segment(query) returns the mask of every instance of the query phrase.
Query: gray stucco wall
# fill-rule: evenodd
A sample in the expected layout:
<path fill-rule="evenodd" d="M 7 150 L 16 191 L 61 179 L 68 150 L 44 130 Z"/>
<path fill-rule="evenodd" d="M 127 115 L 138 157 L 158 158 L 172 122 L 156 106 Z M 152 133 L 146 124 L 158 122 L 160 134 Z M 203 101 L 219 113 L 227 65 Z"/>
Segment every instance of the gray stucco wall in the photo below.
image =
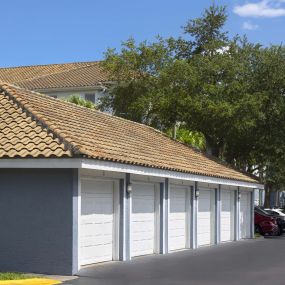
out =
<path fill-rule="evenodd" d="M 73 274 L 72 269 L 73 249 L 74 245 L 73 238 L 73 215 L 72 210 L 73 206 L 74 182 L 76 179 L 76 170 L 68 169 L 0 169 L 0 176 L 0 271 L 17 271 L 56 274 Z"/>

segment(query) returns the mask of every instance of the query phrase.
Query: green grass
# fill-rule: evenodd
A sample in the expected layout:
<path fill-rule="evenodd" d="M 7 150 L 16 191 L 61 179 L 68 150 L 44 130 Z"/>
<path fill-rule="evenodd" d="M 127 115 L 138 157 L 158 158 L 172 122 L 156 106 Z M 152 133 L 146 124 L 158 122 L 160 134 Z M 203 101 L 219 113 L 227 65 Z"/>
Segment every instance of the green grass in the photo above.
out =
<path fill-rule="evenodd" d="M 14 280 L 25 279 L 32 278 L 32 277 L 22 273 L 8 272 L 1 273 L 0 271 L 0 280 Z"/>

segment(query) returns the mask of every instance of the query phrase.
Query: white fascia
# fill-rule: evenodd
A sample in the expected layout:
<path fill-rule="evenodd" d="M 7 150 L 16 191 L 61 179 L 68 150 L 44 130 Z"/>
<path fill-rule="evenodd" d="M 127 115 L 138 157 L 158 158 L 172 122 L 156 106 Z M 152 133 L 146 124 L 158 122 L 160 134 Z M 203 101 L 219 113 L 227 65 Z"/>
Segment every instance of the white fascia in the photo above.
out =
<path fill-rule="evenodd" d="M 10 159 L 0 159 L 0 169 L 7 168 L 49 168 L 47 169 L 54 168 L 81 168 L 82 160 L 83 159 L 59 158 L 12 158 Z"/>
<path fill-rule="evenodd" d="M 146 167 L 113 162 L 90 159 L 83 159 L 79 158 L 71 159 L 62 159 L 58 158 L 46 159 L 42 158 L 36 159 L 27 158 L 29 159 L 0 159 L 0 169 L 7 168 L 67 168 L 90 169 L 114 172 L 127 173 L 141 175 L 158 177 L 182 180 L 202 182 L 206 183 L 226 185 L 244 187 L 249 188 L 253 188 L 264 189 L 264 185 L 257 183 L 251 183 L 242 181 L 219 178 L 200 175 L 185 173 L 174 171 Z"/>

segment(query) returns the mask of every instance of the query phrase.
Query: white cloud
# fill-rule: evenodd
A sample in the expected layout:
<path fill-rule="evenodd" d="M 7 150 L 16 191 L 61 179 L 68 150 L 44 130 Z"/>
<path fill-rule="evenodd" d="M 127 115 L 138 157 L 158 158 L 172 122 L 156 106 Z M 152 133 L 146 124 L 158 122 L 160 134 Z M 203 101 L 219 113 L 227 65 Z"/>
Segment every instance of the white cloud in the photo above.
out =
<path fill-rule="evenodd" d="M 254 24 L 249 21 L 245 21 L 243 24 L 243 29 L 248 30 L 254 30 L 258 29 L 259 26 L 256 24 Z"/>
<path fill-rule="evenodd" d="M 285 3 L 285 0 L 264 0 L 257 2 L 253 3 L 249 3 L 249 2 L 243 5 L 236 5 L 233 10 L 236 14 L 242 17 L 258 17 L 273 18 L 283 16 L 285 16 L 285 9 L 283 5 L 282 7 L 282 3 Z"/>

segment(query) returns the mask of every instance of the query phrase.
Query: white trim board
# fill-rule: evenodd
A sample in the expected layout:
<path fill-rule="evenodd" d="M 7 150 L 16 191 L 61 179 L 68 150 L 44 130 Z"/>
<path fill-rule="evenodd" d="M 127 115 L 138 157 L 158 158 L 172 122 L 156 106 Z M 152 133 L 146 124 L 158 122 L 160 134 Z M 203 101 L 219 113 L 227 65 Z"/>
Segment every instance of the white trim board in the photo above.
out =
<path fill-rule="evenodd" d="M 217 184 L 236 186 L 244 187 L 249 188 L 256 188 L 263 189 L 264 185 L 257 183 L 252 183 L 235 180 L 226 179 L 218 178 L 207 176 L 184 173 L 176 171 L 165 170 L 161 169 L 144 167 L 112 162 L 95 160 L 87 159 L 82 159 L 82 168 L 93 169 L 98 169 L 106 171 L 116 172 L 120 172 L 134 174 L 151 176 L 167 178 L 171 178 L 181 180 L 193 181 Z"/>
<path fill-rule="evenodd" d="M 54 168 L 81 168 L 82 159 L 76 158 L 22 158 L 12 158 L 10 159 L 0 159 L 0 169 L 9 168 L 49 168 L 47 169 Z"/>
<path fill-rule="evenodd" d="M 16 159 L 0 159 L 0 168 L 69 168 L 90 169 L 107 171 L 114 172 L 126 173 L 150 176 L 175 179 L 189 181 L 194 181 L 208 183 L 243 187 L 248 188 L 255 188 L 264 189 L 264 185 L 257 183 L 251 183 L 242 181 L 227 179 L 212 177 L 208 176 L 185 173 L 174 171 L 146 167 L 113 162 L 89 159 L 73 158 L 42 158 L 36 159 L 26 158 L 18 158 Z"/>

